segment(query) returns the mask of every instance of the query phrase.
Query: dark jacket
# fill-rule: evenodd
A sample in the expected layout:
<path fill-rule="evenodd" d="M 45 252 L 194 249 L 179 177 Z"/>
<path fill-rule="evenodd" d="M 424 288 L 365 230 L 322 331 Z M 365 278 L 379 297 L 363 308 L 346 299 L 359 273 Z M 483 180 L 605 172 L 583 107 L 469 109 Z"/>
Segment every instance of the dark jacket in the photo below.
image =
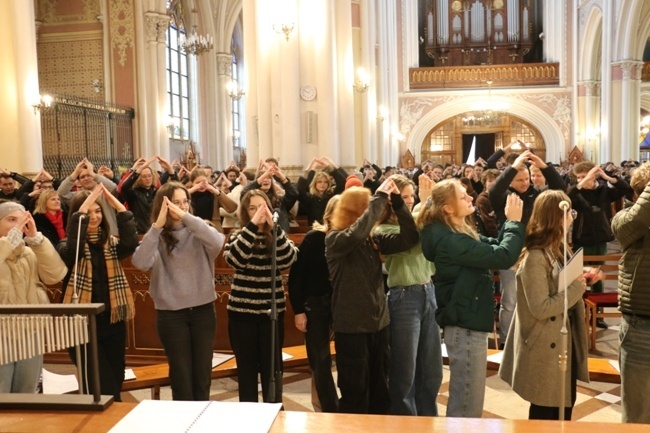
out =
<path fill-rule="evenodd" d="M 437 305 L 436 320 L 440 326 L 457 326 L 476 331 L 489 332 L 493 330 L 494 314 L 493 285 L 491 269 L 508 269 L 516 262 L 523 246 L 525 224 L 508 220 L 504 225 L 499 239 L 480 236 L 479 241 L 466 234 L 452 231 L 448 225 L 438 222 L 427 225 L 422 229 L 421 240 L 423 253 L 427 260 L 433 261 L 436 267 L 435 286 Z"/>
<path fill-rule="evenodd" d="M 285 233 L 290 233 L 290 222 L 289 212 L 295 204 L 299 197 L 298 191 L 295 185 L 287 178 L 284 183 L 279 182 L 286 193 L 278 200 L 275 203 L 271 200 L 273 208 L 278 211 L 278 224 L 281 226 Z M 242 197 L 248 191 L 254 189 L 260 189 L 260 185 L 257 180 L 255 180 L 248 183 L 244 188 L 241 195 Z"/>
<path fill-rule="evenodd" d="M 380 254 L 393 254 L 405 251 L 417 244 L 419 236 L 415 223 L 408 209 L 399 195 L 391 194 L 391 200 L 400 228 L 400 233 L 386 234 L 370 234 L 386 205 L 388 198 L 384 193 L 377 193 L 371 198 L 368 208 L 351 226 L 343 230 L 331 230 L 326 237 L 326 256 L 333 289 L 332 302 L 333 328 L 336 333 L 374 333 L 386 327 L 390 323 L 384 286 Z"/>
<path fill-rule="evenodd" d="M 514 189 L 510 188 L 510 184 L 519 171 L 515 168 L 511 166 L 506 168 L 493 184 L 488 193 L 489 198 L 496 216 L 497 227 L 500 229 L 506 219 L 505 214 L 505 208 L 507 197 L 510 193 L 515 193 L 523 200 L 523 212 L 521 222 L 526 225 L 531 216 L 534 202 L 541 192 L 531 184 L 526 192 L 522 194 Z M 548 166 L 541 170 L 548 183 L 548 189 L 559 190 L 565 190 L 566 186 L 559 173 L 552 166 Z"/>
<path fill-rule="evenodd" d="M 150 214 L 151 216 L 153 202 L 156 191 L 156 187 L 152 186 L 148 188 L 140 187 L 134 188 L 134 184 L 140 175 L 134 171 L 127 176 L 121 184 L 121 195 L 127 203 L 130 211 L 134 214 L 137 233 L 143 235 L 147 232 L 151 225 Z M 165 171 L 160 178 L 161 185 L 166 183 L 169 178 L 169 173 Z"/>
<path fill-rule="evenodd" d="M 315 175 L 315 171 L 311 170 L 306 178 L 302 176 L 298 179 L 297 186 L 301 210 L 307 217 L 310 227 L 316 221 L 322 223 L 322 219 L 328 202 L 332 196 L 339 194 L 344 191 L 347 174 L 342 168 L 338 168 L 329 173 L 334 179 L 335 183 L 335 187 L 327 192 L 322 196 L 312 195 L 309 191 L 309 187 Z"/>
<path fill-rule="evenodd" d="M 53 223 L 49 220 L 45 214 L 39 213 L 34 213 L 33 216 L 38 232 L 39 231 L 47 238 L 49 239 L 52 245 L 56 246 L 61 239 Z M 63 211 L 63 226 L 64 232 L 66 229 L 68 216 L 66 211 Z"/>
<path fill-rule="evenodd" d="M 611 229 L 611 203 L 623 197 L 630 188 L 625 180 L 619 179 L 611 187 L 606 183 L 601 183 L 594 189 L 578 189 L 576 184 L 570 188 L 568 195 L 571 200 L 573 209 L 577 210 L 577 217 L 573 224 L 572 239 L 573 243 L 583 246 L 593 246 L 612 241 L 614 237 Z"/>
<path fill-rule="evenodd" d="M 289 296 L 294 313 L 297 314 L 305 313 L 305 304 L 308 298 L 319 296 L 331 297 L 332 293 L 332 288 L 329 277 L 329 272 L 325 255 L 325 239 L 326 233 L 318 230 L 311 230 L 305 236 L 300 244 L 296 262 L 292 266 L 289 275 L 288 284 Z"/>
<path fill-rule="evenodd" d="M 612 228 L 614 235 L 619 242 L 623 253 L 619 266 L 618 285 L 619 308 L 622 313 L 635 314 L 650 317 L 650 234 L 649 230 L 650 224 L 650 184 L 648 184 L 635 203 L 627 202 L 627 207 L 617 213 L 612 220 Z"/>

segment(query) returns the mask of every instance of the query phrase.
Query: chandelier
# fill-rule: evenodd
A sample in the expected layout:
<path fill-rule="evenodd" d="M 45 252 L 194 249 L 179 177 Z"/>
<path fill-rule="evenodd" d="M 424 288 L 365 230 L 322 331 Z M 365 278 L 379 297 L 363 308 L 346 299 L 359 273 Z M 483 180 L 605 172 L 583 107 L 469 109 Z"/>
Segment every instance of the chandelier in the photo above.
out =
<path fill-rule="evenodd" d="M 502 116 L 506 114 L 509 108 L 508 103 L 501 103 L 492 101 L 491 94 L 491 90 L 492 80 L 487 80 L 488 88 L 488 98 L 487 103 L 482 103 L 475 106 L 469 114 L 468 116 L 462 118 L 463 124 L 465 126 L 476 126 L 493 125 L 501 123 Z"/>
<path fill-rule="evenodd" d="M 192 29 L 190 36 L 180 35 L 179 42 L 181 48 L 186 54 L 199 55 L 212 49 L 214 45 L 212 36 L 206 34 L 205 36 L 198 34 L 197 28 L 196 24 Z"/>

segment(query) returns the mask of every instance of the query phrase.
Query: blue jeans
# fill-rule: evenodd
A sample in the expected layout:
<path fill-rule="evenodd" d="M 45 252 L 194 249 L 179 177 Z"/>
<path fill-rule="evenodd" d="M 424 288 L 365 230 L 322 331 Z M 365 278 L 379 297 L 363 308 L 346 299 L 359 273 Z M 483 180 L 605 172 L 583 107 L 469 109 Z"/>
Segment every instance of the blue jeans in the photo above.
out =
<path fill-rule="evenodd" d="M 389 390 L 391 401 L 391 414 L 403 415 L 438 416 L 436 400 L 442 380 L 442 363 L 440 329 L 435 319 L 436 302 L 433 284 L 429 281 L 425 284 L 392 287 L 387 295 L 390 314 L 390 346 L 391 352 L 389 375 Z"/>
<path fill-rule="evenodd" d="M 157 323 L 158 331 L 168 362 L 173 400 L 200 401 L 209 400 L 210 393 L 213 347 L 216 328 L 216 317 L 213 302 L 204 305 L 178 310 L 157 310 Z"/>
<path fill-rule="evenodd" d="M 621 378 L 622 422 L 627 423 L 650 423 L 650 376 L 650 358 L 648 354 L 650 347 L 650 318 L 623 314 L 619 331 L 620 345 L 619 357 Z"/>
<path fill-rule="evenodd" d="M 38 385 L 42 369 L 43 355 L 38 355 L 31 358 L 9 363 L 0 366 L 0 393 L 35 393 Z"/>
<path fill-rule="evenodd" d="M 476 331 L 454 326 L 445 326 L 444 331 L 444 340 L 448 351 L 450 373 L 449 394 L 446 417 L 469 417 L 478 418 L 482 416 L 485 391 L 487 359 L 487 332 Z"/>
<path fill-rule="evenodd" d="M 510 268 L 506 270 L 499 270 L 499 274 L 501 297 L 499 315 L 499 336 L 500 342 L 505 343 L 509 328 L 513 319 L 514 313 L 516 306 L 516 272 Z"/>

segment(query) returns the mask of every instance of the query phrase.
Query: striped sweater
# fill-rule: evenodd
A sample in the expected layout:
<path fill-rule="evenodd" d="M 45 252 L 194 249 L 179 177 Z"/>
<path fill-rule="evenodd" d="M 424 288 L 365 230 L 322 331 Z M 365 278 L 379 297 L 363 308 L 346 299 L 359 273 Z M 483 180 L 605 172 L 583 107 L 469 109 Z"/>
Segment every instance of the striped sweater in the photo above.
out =
<path fill-rule="evenodd" d="M 250 223 L 241 230 L 231 235 L 224 249 L 224 257 L 226 261 L 235 271 L 232 287 L 227 308 L 229 315 L 256 320 L 268 318 L 267 312 L 270 308 L 271 294 L 271 256 L 265 249 L 266 240 L 264 235 L 258 232 L 258 228 L 254 223 Z M 278 313 L 285 312 L 285 298 L 280 271 L 288 269 L 297 258 L 297 249 L 291 240 L 289 240 L 284 231 L 280 228 L 277 238 L 276 253 L 276 261 L 277 267 L 276 274 L 275 291 Z"/>

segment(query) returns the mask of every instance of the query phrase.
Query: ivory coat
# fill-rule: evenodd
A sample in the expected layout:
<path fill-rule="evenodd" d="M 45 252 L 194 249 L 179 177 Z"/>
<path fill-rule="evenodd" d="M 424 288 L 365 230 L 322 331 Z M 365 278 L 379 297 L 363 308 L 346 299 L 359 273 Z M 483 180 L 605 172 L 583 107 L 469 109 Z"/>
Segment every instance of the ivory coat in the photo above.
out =
<path fill-rule="evenodd" d="M 498 375 L 510 385 L 517 394 L 527 401 L 537 405 L 550 407 L 559 406 L 561 379 L 558 362 L 562 344 L 561 331 L 563 320 L 564 292 L 558 290 L 558 267 L 551 265 L 545 253 L 541 250 L 533 250 L 528 252 L 520 264 L 516 274 L 517 286 L 517 302 L 514 322 L 509 331 L 506 341 L 503 359 Z M 568 335 L 565 398 L 565 406 L 571 406 L 570 386 L 571 362 L 577 362 L 577 379 L 588 382 L 588 361 L 587 338 L 584 303 L 581 297 L 584 291 L 581 281 L 577 279 L 568 285 L 568 299 L 570 323 Z M 572 343 L 574 347 L 576 360 L 572 359 Z"/>

